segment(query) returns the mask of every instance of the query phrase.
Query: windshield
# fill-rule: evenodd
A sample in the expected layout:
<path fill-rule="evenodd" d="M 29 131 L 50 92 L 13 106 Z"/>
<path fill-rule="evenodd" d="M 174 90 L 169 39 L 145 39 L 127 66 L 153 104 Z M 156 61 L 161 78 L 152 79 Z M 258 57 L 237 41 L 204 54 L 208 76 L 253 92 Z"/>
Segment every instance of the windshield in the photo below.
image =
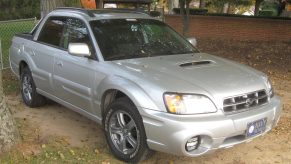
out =
<path fill-rule="evenodd" d="M 192 53 L 198 52 L 190 43 L 178 34 L 167 25 L 162 22 L 156 20 L 146 19 L 105 19 L 101 20 L 91 21 L 90 24 L 100 49 L 102 53 L 105 60 L 116 60 L 138 58 L 145 57 L 160 56 L 181 54 Z"/>

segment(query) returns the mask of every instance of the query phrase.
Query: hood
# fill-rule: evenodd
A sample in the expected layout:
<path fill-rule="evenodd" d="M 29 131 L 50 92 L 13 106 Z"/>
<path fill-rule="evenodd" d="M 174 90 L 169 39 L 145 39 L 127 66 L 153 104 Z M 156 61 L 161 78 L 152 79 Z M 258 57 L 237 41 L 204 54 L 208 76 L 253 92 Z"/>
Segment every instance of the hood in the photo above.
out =
<path fill-rule="evenodd" d="M 204 94 L 210 97 L 223 98 L 264 89 L 266 88 L 264 81 L 262 78 L 263 74 L 247 66 L 214 56 L 202 53 L 198 53 L 196 54 L 174 55 L 159 57 L 142 58 L 134 59 L 113 61 L 113 63 L 119 66 L 119 67 L 127 72 L 126 78 L 133 81 L 142 87 L 144 90 L 149 91 L 154 88 L 167 92 L 191 93 Z"/>

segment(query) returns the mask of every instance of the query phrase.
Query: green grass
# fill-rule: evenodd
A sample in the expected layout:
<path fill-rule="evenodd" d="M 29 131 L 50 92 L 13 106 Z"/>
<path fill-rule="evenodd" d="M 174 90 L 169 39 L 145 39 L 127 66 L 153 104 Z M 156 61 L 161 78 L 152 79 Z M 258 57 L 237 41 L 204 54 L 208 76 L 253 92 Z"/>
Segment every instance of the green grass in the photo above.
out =
<path fill-rule="evenodd" d="M 27 20 L 27 21 L 9 22 L 0 22 L 0 36 L 2 47 L 3 60 L 3 64 L 4 68 L 9 67 L 9 49 L 11 45 L 11 41 L 14 35 L 18 33 L 30 32 L 33 28 L 35 24 L 35 21 L 33 20 Z M 2 63 L 1 64 L 2 66 Z"/>
<path fill-rule="evenodd" d="M 15 95 L 19 94 L 20 90 L 20 82 L 18 78 L 14 75 L 10 69 L 6 69 L 2 71 L 2 80 L 3 90 L 5 95 L 13 95 L 11 94 Z"/>

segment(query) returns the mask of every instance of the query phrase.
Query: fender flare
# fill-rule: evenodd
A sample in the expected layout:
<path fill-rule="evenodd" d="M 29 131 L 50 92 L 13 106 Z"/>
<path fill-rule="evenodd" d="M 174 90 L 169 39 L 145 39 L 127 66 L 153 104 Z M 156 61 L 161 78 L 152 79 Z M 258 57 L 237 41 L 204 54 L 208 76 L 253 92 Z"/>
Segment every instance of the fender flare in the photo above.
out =
<path fill-rule="evenodd" d="M 98 93 L 97 100 L 102 103 L 103 98 L 108 90 L 117 90 L 123 93 L 127 96 L 128 96 L 131 101 L 137 106 L 135 107 L 140 107 L 158 111 L 162 111 L 157 106 L 152 99 L 139 85 L 132 81 L 128 79 L 126 79 L 120 76 L 110 76 L 102 80 L 102 81 L 97 89 L 97 95 Z"/>

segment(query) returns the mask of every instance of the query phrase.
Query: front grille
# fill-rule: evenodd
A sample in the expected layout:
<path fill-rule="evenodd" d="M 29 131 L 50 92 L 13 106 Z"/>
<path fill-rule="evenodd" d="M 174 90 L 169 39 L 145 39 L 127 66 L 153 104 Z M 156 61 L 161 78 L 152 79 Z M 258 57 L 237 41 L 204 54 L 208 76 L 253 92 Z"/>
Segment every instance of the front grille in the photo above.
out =
<path fill-rule="evenodd" d="M 224 112 L 229 114 L 232 113 L 244 111 L 256 106 L 262 105 L 268 102 L 268 96 L 265 91 L 266 90 L 260 90 L 258 91 L 252 92 L 224 99 L 223 104 L 223 108 Z"/>

